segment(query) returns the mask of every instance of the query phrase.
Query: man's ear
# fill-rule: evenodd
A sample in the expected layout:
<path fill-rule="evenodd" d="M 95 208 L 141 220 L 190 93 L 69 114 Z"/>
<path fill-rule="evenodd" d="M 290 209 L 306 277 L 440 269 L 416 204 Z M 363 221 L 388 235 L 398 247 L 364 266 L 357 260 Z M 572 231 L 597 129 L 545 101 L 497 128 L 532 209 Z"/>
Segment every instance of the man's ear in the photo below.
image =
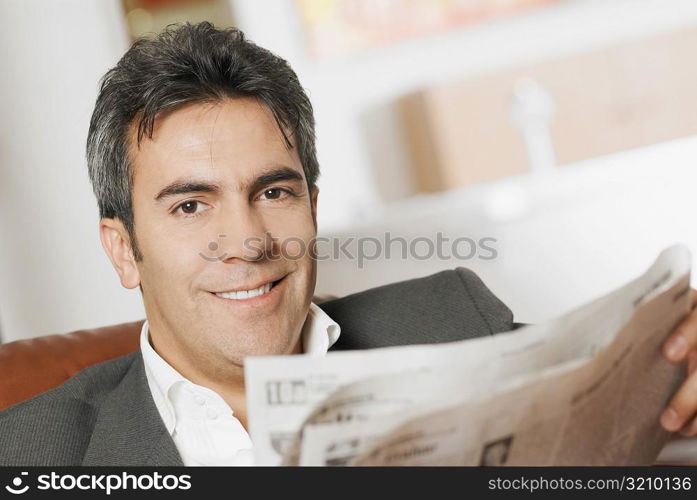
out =
<path fill-rule="evenodd" d="M 317 204 L 319 189 L 317 186 L 313 186 L 311 194 L 311 206 L 313 221 L 315 229 L 315 232 L 317 232 Z"/>
<path fill-rule="evenodd" d="M 128 234 L 121 220 L 114 218 L 101 218 L 99 227 L 100 237 L 102 245 L 119 276 L 122 286 L 131 289 L 137 287 L 140 283 L 140 276 L 133 253 Z"/>

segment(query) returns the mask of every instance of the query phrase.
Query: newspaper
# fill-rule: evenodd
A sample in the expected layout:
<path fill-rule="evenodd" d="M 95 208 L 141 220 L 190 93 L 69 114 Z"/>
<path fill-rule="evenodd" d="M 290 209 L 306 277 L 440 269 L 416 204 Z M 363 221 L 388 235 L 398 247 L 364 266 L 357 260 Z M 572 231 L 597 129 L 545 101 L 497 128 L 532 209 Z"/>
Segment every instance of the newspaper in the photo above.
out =
<path fill-rule="evenodd" d="M 689 277 L 691 256 L 684 246 L 668 247 L 645 274 L 620 289 L 549 323 L 525 327 L 516 331 L 457 342 L 329 353 L 325 358 L 301 355 L 248 358 L 245 364 L 250 429 L 257 465 L 627 465 L 652 463 L 670 435 L 659 426 L 659 415 L 684 377 L 684 367 L 664 361 L 660 347 L 675 326 L 690 310 Z"/>

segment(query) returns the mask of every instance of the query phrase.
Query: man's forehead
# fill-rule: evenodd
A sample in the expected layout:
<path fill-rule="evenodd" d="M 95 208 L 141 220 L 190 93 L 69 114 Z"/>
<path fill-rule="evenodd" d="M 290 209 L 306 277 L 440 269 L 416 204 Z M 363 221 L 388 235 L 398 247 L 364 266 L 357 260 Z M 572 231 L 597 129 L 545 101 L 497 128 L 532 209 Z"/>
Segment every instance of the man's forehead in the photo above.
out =
<path fill-rule="evenodd" d="M 208 102 L 191 104 L 161 116 L 155 122 L 152 138 L 143 135 L 139 146 L 131 148 L 131 156 L 136 178 L 139 173 L 151 174 L 166 182 L 170 179 L 190 175 L 212 177 L 226 175 L 235 177 L 239 183 L 249 182 L 257 175 L 272 168 L 282 166 L 297 170 L 304 178 L 304 173 L 295 147 L 289 148 L 271 112 L 266 106 L 251 98 L 241 98 L 212 103 Z M 134 124 L 132 128 L 132 147 L 136 144 L 135 136 L 138 127 Z"/>
<path fill-rule="evenodd" d="M 224 142 L 231 142 L 238 137 L 246 139 L 237 141 L 242 145 L 251 139 L 283 145 L 288 149 L 285 137 L 268 106 L 251 97 L 229 98 L 218 101 L 193 102 L 170 111 L 158 113 L 153 123 L 152 138 L 145 134 L 137 141 L 138 126 L 142 117 L 138 116 L 131 124 L 130 132 L 133 139 L 132 144 L 137 145 L 139 150 L 149 148 L 169 150 L 174 149 L 186 149 L 213 141 Z M 286 136 L 293 146 L 293 134 L 286 130 Z"/>

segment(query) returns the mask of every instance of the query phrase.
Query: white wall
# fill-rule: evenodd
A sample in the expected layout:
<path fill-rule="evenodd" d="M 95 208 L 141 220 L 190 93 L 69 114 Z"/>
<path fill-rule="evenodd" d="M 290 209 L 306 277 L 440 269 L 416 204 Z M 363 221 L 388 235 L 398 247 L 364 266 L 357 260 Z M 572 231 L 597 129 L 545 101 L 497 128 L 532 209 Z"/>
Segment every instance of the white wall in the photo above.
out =
<path fill-rule="evenodd" d="M 99 243 L 97 206 L 88 181 L 84 149 L 89 120 L 96 96 L 98 79 L 122 54 L 128 43 L 118 0 L 1 0 L 0 6 L 0 328 L 4 341 L 114 323 L 143 317 L 139 293 L 122 289 Z"/>
<path fill-rule="evenodd" d="M 694 166 L 697 155 L 697 135 L 564 166 L 545 175 L 526 174 L 508 178 L 504 181 L 457 189 L 438 195 L 425 195 L 393 205 L 380 221 L 365 221 L 361 226 L 333 234 L 343 242 L 351 236 L 374 237 L 383 242 L 388 231 L 391 239 L 401 236 L 410 242 L 425 236 L 435 242 L 438 231 L 452 241 L 458 238 L 495 237 L 497 254 L 495 259 L 418 258 L 425 255 L 424 244 L 416 248 L 417 258 L 402 259 L 399 244 L 393 244 L 391 259 L 364 260 L 362 268 L 358 260 L 340 256 L 319 263 L 317 292 L 342 295 L 400 280 L 422 276 L 459 266 L 470 268 L 512 309 L 518 321 L 536 323 L 555 317 L 618 287 L 645 271 L 663 248 L 676 243 L 685 243 L 695 256 L 697 252 L 697 231 L 695 227 L 697 171 Z M 371 255 L 375 246 L 369 242 L 364 245 L 366 255 Z M 443 255 L 448 256 L 451 246 L 445 244 Z M 357 255 L 358 244 L 348 248 Z M 464 255 L 468 249 L 465 245 L 459 252 Z M 480 252 L 486 258 L 490 252 Z"/>
<path fill-rule="evenodd" d="M 308 91 L 316 111 L 319 157 L 322 173 L 320 180 L 319 218 L 320 230 L 331 231 L 350 228 L 353 223 L 369 218 L 377 219 L 382 215 L 384 206 L 378 193 L 369 157 L 370 139 L 365 136 L 365 114 L 408 93 L 429 85 L 495 70 L 592 50 L 626 40 L 697 25 L 697 2 L 693 0 L 570 0 L 557 4 L 440 35 L 405 41 L 323 61 L 312 60 L 307 55 L 300 23 L 292 2 L 285 0 L 230 0 L 237 25 L 254 41 L 287 59 Z M 374 142 L 382 142 L 384 150 L 396 156 L 404 146 L 388 131 Z M 403 185 L 398 191 L 409 190 Z"/>

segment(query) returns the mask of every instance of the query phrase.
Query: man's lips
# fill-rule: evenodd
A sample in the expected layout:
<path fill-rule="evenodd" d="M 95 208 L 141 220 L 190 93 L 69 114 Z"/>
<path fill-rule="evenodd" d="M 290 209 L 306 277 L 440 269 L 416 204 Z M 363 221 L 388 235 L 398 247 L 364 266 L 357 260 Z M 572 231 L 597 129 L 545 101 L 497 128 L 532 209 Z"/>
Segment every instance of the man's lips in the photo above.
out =
<path fill-rule="evenodd" d="M 211 292 L 219 297 L 227 299 L 245 300 L 267 294 L 283 279 L 284 279 L 286 275 L 284 275 L 278 278 L 268 279 L 252 285 L 245 285 L 231 289 Z"/>

